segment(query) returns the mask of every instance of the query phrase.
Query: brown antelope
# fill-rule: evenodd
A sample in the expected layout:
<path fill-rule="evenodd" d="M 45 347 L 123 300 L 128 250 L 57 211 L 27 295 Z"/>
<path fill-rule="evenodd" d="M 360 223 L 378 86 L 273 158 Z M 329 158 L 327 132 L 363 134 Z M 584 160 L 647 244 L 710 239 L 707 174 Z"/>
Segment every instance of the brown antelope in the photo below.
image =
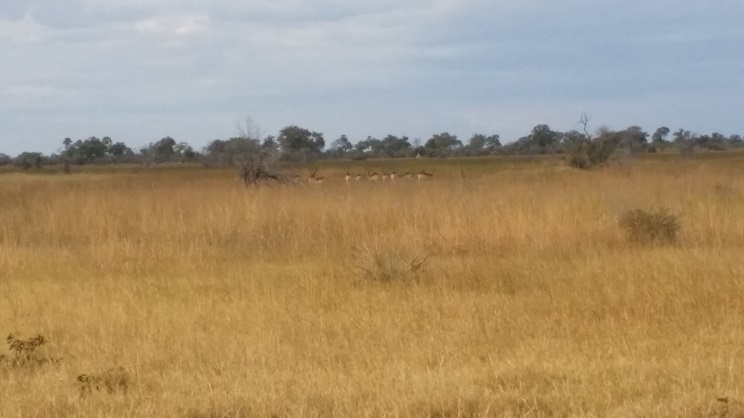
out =
<path fill-rule="evenodd" d="M 433 170 L 431 173 L 427 173 L 426 171 L 422 169 L 418 174 L 417 177 L 418 180 L 425 180 L 425 179 L 433 177 Z"/>
<path fill-rule="evenodd" d="M 389 176 L 387 172 L 384 172 L 382 175 L 382 179 L 383 181 L 387 181 L 389 178 Z"/>
<path fill-rule="evenodd" d="M 368 172 L 368 173 L 367 177 L 369 181 L 378 181 L 379 177 L 379 174 L 375 172 Z"/>
<path fill-rule="evenodd" d="M 310 176 L 308 178 L 308 182 L 312 184 L 313 183 L 319 184 L 324 182 L 325 181 L 325 177 L 319 176 L 316 175 L 318 169 L 314 169 Z"/>
<path fill-rule="evenodd" d="M 352 176 L 351 176 L 350 172 L 347 171 L 345 176 L 345 180 L 346 184 L 349 184 Z"/>
<path fill-rule="evenodd" d="M 355 181 L 360 181 L 362 179 L 362 175 L 359 173 L 357 173 L 355 177 Z"/>
<path fill-rule="evenodd" d="M 389 177 L 391 181 L 395 181 L 397 177 L 396 171 L 391 171 L 389 175 Z"/>
<path fill-rule="evenodd" d="M 413 173 L 409 171 L 408 171 L 401 174 L 401 177 L 409 180 L 413 180 Z"/>

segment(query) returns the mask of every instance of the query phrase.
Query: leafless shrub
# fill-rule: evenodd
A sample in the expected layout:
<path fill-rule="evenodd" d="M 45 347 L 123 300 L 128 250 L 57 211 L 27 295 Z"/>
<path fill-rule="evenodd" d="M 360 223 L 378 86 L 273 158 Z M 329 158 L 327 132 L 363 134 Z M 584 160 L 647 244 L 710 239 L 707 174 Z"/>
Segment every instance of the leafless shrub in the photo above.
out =
<path fill-rule="evenodd" d="M 413 281 L 417 280 L 423 271 L 430 255 L 412 255 L 400 250 L 383 249 L 383 250 L 365 247 L 356 252 L 356 256 L 357 262 L 354 267 L 360 274 L 361 278 L 371 281 L 388 283 L 392 282 Z"/>
<path fill-rule="evenodd" d="M 656 244 L 664 244 L 675 243 L 677 240 L 677 235 L 681 227 L 678 216 L 669 213 L 665 210 L 659 210 L 651 212 L 640 209 L 633 209 L 624 213 L 619 220 L 619 225 L 624 232 L 629 241 L 637 243 Z"/>
<path fill-rule="evenodd" d="M 256 155 L 258 156 L 238 160 L 241 166 L 240 171 L 241 177 L 246 186 L 256 186 L 267 181 L 271 181 L 279 183 L 285 183 L 289 182 L 289 178 L 280 174 L 271 172 L 266 163 L 263 154 Z"/>
<path fill-rule="evenodd" d="M 47 343 L 46 338 L 41 335 L 25 339 L 19 338 L 12 334 L 10 334 L 6 337 L 6 341 L 9 347 L 9 354 L 0 356 L 0 365 L 15 367 L 24 367 L 31 368 L 51 363 L 56 363 L 60 361 L 60 358 L 44 356 L 40 354 L 39 348 Z"/>

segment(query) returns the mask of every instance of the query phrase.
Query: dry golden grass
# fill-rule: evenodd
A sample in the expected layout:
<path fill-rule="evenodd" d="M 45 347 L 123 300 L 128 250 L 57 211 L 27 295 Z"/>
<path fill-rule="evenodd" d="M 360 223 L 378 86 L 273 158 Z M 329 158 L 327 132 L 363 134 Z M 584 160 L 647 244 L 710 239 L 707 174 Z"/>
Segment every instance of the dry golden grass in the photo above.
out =
<path fill-rule="evenodd" d="M 553 159 L 373 162 L 350 165 L 355 172 L 378 166 L 436 170 L 433 181 L 344 185 L 345 165 L 322 165 L 318 173 L 330 179 L 323 185 L 246 189 L 228 172 L 193 170 L 94 171 L 68 176 L 0 174 L 0 335 L 45 336 L 45 350 L 63 360 L 40 368 L 0 367 L 0 417 L 549 417 L 741 417 L 744 392 L 744 165 L 741 154 L 717 158 L 651 159 L 590 173 L 566 169 Z M 664 209 L 680 217 L 681 229 L 677 244 L 651 246 L 628 243 L 617 225 L 618 216 L 630 208 Z M 122 367 L 126 374 L 127 392 L 94 390 L 82 397 L 76 376 Z"/>

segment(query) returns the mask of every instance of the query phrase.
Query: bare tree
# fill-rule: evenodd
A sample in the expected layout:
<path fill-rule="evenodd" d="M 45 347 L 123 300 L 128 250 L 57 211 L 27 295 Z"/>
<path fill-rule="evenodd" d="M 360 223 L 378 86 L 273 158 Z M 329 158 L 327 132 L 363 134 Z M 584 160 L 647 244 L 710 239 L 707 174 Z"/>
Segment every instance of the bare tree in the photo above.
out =
<path fill-rule="evenodd" d="M 236 122 L 235 126 L 240 138 L 250 139 L 256 141 L 260 141 L 261 135 L 261 131 L 258 125 L 254 124 L 252 119 L 249 115 L 243 122 Z"/>
<path fill-rule="evenodd" d="M 278 172 L 276 168 L 281 156 L 280 151 L 262 146 L 260 141 L 261 133 L 260 128 L 254 124 L 251 118 L 247 117 L 242 124 L 237 122 L 236 126 L 239 136 L 228 140 L 225 146 L 225 151 L 232 155 L 234 159 L 238 164 L 240 176 L 246 186 L 257 186 L 263 182 L 270 181 L 280 183 L 285 183 L 290 181 L 288 177 Z"/>
<path fill-rule="evenodd" d="M 583 127 L 583 131 L 585 135 L 587 140 L 591 140 L 591 135 L 589 135 L 588 130 L 588 125 L 591 118 L 586 112 L 582 112 L 580 119 L 577 123 L 582 125 Z"/>

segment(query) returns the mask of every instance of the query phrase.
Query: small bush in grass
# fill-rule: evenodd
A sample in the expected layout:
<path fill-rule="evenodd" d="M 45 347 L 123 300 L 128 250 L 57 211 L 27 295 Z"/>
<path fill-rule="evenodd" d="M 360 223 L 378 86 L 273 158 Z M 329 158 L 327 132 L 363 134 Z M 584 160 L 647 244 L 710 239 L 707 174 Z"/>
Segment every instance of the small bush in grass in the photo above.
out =
<path fill-rule="evenodd" d="M 677 216 L 669 213 L 665 210 L 660 210 L 651 212 L 640 209 L 634 209 L 624 213 L 619 220 L 619 225 L 631 242 L 642 243 L 652 243 L 656 244 L 667 243 L 673 243 L 677 241 L 677 235 L 680 229 L 680 223 Z"/>
<path fill-rule="evenodd" d="M 19 368 L 33 368 L 47 364 L 58 363 L 61 359 L 40 354 L 42 345 L 43 346 L 47 343 L 47 339 L 40 335 L 25 339 L 19 338 L 12 334 L 9 334 L 6 339 L 9 349 L 9 354 L 5 355 L 0 355 L 0 366 L 7 366 Z"/>
<path fill-rule="evenodd" d="M 580 138 L 575 140 L 568 156 L 568 164 L 572 167 L 584 170 L 588 170 L 602 165 L 609 160 L 615 149 L 616 145 L 611 139 L 603 138 L 588 139 L 584 138 Z"/>
<path fill-rule="evenodd" d="M 428 255 L 424 256 L 407 254 L 407 252 L 388 249 L 381 249 L 363 248 L 356 253 L 357 262 L 355 266 L 356 270 L 361 273 L 362 278 L 372 281 L 385 282 L 409 281 L 416 280 L 423 271 L 424 266 L 428 259 Z"/>

